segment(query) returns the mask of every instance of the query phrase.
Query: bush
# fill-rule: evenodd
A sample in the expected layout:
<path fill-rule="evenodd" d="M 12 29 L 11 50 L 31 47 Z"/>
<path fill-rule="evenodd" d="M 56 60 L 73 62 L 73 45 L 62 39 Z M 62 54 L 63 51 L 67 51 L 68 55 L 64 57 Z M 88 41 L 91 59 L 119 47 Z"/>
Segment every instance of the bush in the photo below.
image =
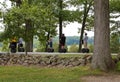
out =
<path fill-rule="evenodd" d="M 68 50 L 68 52 L 78 52 L 78 46 L 75 44 L 74 44 L 70 46 Z"/>
<path fill-rule="evenodd" d="M 93 54 L 94 47 L 91 43 L 89 46 L 90 53 L 91 51 Z"/>
<path fill-rule="evenodd" d="M 111 36 L 110 43 L 110 48 L 112 53 L 116 53 L 120 52 L 119 46 L 120 47 L 119 37 L 117 33 L 113 33 Z"/>
<path fill-rule="evenodd" d="M 53 44 L 54 52 L 58 52 L 59 44 L 57 43 L 55 43 Z"/>

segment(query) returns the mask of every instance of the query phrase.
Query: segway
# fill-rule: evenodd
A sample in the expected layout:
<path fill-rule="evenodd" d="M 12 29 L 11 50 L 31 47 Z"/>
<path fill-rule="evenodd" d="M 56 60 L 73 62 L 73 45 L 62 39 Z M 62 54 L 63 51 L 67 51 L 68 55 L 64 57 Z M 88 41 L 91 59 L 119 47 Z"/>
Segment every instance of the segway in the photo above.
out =
<path fill-rule="evenodd" d="M 18 43 L 14 42 L 11 42 L 9 47 L 10 47 L 11 54 L 12 53 L 16 53 L 16 44 Z"/>
<path fill-rule="evenodd" d="M 62 49 L 60 49 L 59 52 L 62 53 L 66 53 L 68 51 L 64 48 Z"/>
<path fill-rule="evenodd" d="M 54 49 L 53 48 L 49 48 L 48 47 L 47 52 L 54 52 Z"/>
<path fill-rule="evenodd" d="M 47 52 L 54 52 L 54 50 L 52 46 L 52 42 L 50 42 L 48 41 L 46 45 L 47 47 Z"/>
<path fill-rule="evenodd" d="M 60 53 L 66 53 L 67 51 L 67 49 L 61 46 L 61 48 L 59 50 Z"/>
<path fill-rule="evenodd" d="M 82 48 L 82 53 L 89 53 L 89 49 L 87 48 Z"/>
<path fill-rule="evenodd" d="M 18 52 L 24 52 L 23 44 L 18 44 Z"/>

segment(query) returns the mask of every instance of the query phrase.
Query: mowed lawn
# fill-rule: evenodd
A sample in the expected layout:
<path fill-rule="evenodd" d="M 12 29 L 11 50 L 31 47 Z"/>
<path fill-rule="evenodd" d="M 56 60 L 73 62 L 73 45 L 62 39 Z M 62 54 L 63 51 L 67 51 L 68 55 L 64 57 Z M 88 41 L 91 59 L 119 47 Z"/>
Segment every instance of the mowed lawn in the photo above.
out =
<path fill-rule="evenodd" d="M 53 67 L 55 68 L 51 67 L 52 68 L 46 67 L 38 67 L 30 66 L 32 67 L 18 66 L 0 66 L 0 82 L 82 82 L 80 78 L 83 76 L 90 75 L 97 75 L 101 74 L 101 72 L 96 70 L 90 70 L 89 67 L 85 66 L 78 67 L 66 68 L 60 67 L 62 68 L 55 67 L 57 68 Z"/>

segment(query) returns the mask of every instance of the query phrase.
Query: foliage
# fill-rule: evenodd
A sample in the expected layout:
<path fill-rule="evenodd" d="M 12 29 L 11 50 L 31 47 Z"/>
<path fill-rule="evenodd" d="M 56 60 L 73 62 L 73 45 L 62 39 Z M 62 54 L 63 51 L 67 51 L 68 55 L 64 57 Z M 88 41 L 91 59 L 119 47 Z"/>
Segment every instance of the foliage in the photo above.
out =
<path fill-rule="evenodd" d="M 55 26 L 52 25 L 52 23 L 54 24 L 52 21 L 52 19 L 50 20 L 49 16 L 50 14 L 52 18 L 52 16 L 53 15 L 49 13 L 51 13 L 49 7 L 47 7 L 45 8 L 43 4 L 42 6 L 42 4 L 38 6 L 39 5 L 32 4 L 34 5 L 30 4 L 30 5 L 27 3 L 22 3 L 21 7 L 20 8 L 16 8 L 16 7 L 10 10 L 11 11 L 10 15 L 12 15 L 11 18 L 5 20 L 8 21 L 6 20 L 14 21 L 12 22 L 14 26 L 8 27 L 11 29 L 13 28 L 11 27 L 16 28 L 14 29 L 18 31 L 17 33 L 15 30 L 14 32 L 19 34 L 14 34 L 16 35 L 20 34 L 25 31 L 25 26 L 22 25 L 27 21 L 25 20 L 31 20 L 31 21 L 33 25 L 31 26 L 33 26 L 30 32 L 29 33 L 30 37 L 31 35 L 35 35 L 39 36 L 40 40 L 41 39 L 41 35 L 40 37 L 41 34 L 43 38 L 43 34 L 44 36 L 46 31 L 47 33 L 49 29 L 47 28 L 51 28 Z M 19 30 L 20 31 L 20 27 L 21 28 L 23 29 L 20 33 Z M 17 30 L 17 26 L 18 28 L 19 27 L 19 29 Z M 14 19 L 15 16 L 16 19 Z M 51 25 L 51 26 L 49 25 L 50 23 Z M 50 33 L 55 33 L 53 32 L 52 32 Z M 20 24 L 19 25 L 18 27 L 18 24 Z M 9 15 L 8 17 L 10 17 Z M 17 20 L 18 18 L 18 22 Z M 16 26 L 15 24 L 16 24 L 17 24 Z M 22 36 L 24 36 L 23 34 Z M 13 20 L 12 19 L 13 17 Z M 14 22 L 15 21 L 17 22 Z"/>
<path fill-rule="evenodd" d="M 9 52 L 9 45 L 10 45 L 8 40 L 4 41 L 3 40 L 2 50 L 0 51 L 7 52 L 5 51 Z"/>
<path fill-rule="evenodd" d="M 116 69 L 119 73 L 120 71 L 120 60 L 116 65 Z"/>
<path fill-rule="evenodd" d="M 43 45 L 45 44 L 40 43 L 37 47 L 35 51 L 38 52 L 45 52 L 45 47 L 47 47 Z"/>
<path fill-rule="evenodd" d="M 115 19 L 119 19 L 120 15 L 119 16 L 120 11 L 120 7 L 119 3 L 120 5 L 120 0 L 110 0 L 110 11 L 111 21 L 110 19 L 111 25 L 111 36 L 110 40 L 111 44 L 110 46 L 111 48 L 111 52 L 116 53 L 120 51 L 120 47 L 119 49 L 120 45 L 120 40 L 119 42 L 120 39 L 119 37 L 120 33 L 120 29 L 119 31 L 120 26 L 119 22 L 120 24 L 120 22 Z"/>
<path fill-rule="evenodd" d="M 94 14 L 93 9 L 93 2 L 95 1 L 91 0 L 68 0 L 68 3 L 76 8 L 75 12 L 76 10 L 76 15 L 77 15 L 75 20 L 80 23 L 82 24 L 84 20 L 84 17 L 86 17 L 85 26 L 85 30 L 91 30 L 92 29 L 94 25 L 92 24 L 94 24 L 93 20 L 94 22 L 93 18 L 94 20 L 93 16 L 93 12 Z M 77 14 L 78 13 L 80 14 Z"/>
<path fill-rule="evenodd" d="M 53 44 L 54 52 L 58 52 L 59 44 L 56 42 Z"/>
<path fill-rule="evenodd" d="M 93 53 L 94 47 L 94 45 L 93 44 L 89 44 L 89 49 L 91 53 Z"/>
<path fill-rule="evenodd" d="M 111 45 L 110 43 L 111 52 L 114 53 L 119 53 L 120 51 L 120 46 L 119 35 L 116 33 L 112 33 L 111 36 L 111 40 L 110 41 Z"/>
<path fill-rule="evenodd" d="M 120 29 L 119 31 L 120 26 L 120 22 L 115 19 L 119 19 L 120 15 L 117 13 L 120 13 L 120 5 L 119 7 L 120 1 L 118 0 L 110 0 L 110 11 L 111 15 L 110 13 L 111 19 L 111 36 L 110 40 L 111 46 L 110 44 L 111 50 L 111 52 L 114 53 L 118 53 L 120 50 L 120 39 L 119 34 L 120 36 Z"/>
<path fill-rule="evenodd" d="M 120 5 L 120 0 L 110 0 L 110 12 L 116 12 L 116 13 L 120 12 L 120 7 L 119 3 Z"/>
<path fill-rule="evenodd" d="M 74 44 L 72 45 L 71 45 L 68 51 L 69 52 L 78 52 L 78 46 Z"/>

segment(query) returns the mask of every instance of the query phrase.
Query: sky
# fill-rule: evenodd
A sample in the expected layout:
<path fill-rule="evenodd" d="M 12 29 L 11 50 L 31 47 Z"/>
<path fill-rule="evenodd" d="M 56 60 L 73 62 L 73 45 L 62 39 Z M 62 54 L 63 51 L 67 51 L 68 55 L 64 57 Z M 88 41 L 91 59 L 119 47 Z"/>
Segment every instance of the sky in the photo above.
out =
<path fill-rule="evenodd" d="M 81 24 L 77 23 L 78 22 L 74 22 L 69 24 L 68 24 L 64 27 L 63 28 L 63 32 L 65 35 L 66 36 L 80 36 L 80 33 L 78 33 L 78 28 L 81 28 Z M 94 32 L 90 31 L 85 31 L 85 33 L 87 33 L 89 37 L 90 37 L 94 36 Z M 59 30 L 59 27 L 57 27 L 57 30 Z M 58 33 L 59 33 L 59 32 L 58 31 Z"/>
<path fill-rule="evenodd" d="M 78 28 L 81 28 L 81 24 L 80 24 L 76 22 L 72 22 L 74 23 L 70 23 L 64 26 L 66 27 L 63 27 L 63 32 L 65 35 L 66 36 L 80 36 L 80 33 L 78 33 Z M 84 32 L 87 33 L 89 37 L 94 36 L 94 32 L 90 31 L 89 32 L 87 31 Z M 0 2 L 6 1 L 7 4 L 10 9 L 10 7 L 11 4 L 9 0 L 0 0 Z M 59 27 L 57 27 L 57 31 L 59 35 Z M 0 26 L 2 26 L 1 23 Z M 1 7 L 1 6 L 0 5 L 0 7 Z"/>

